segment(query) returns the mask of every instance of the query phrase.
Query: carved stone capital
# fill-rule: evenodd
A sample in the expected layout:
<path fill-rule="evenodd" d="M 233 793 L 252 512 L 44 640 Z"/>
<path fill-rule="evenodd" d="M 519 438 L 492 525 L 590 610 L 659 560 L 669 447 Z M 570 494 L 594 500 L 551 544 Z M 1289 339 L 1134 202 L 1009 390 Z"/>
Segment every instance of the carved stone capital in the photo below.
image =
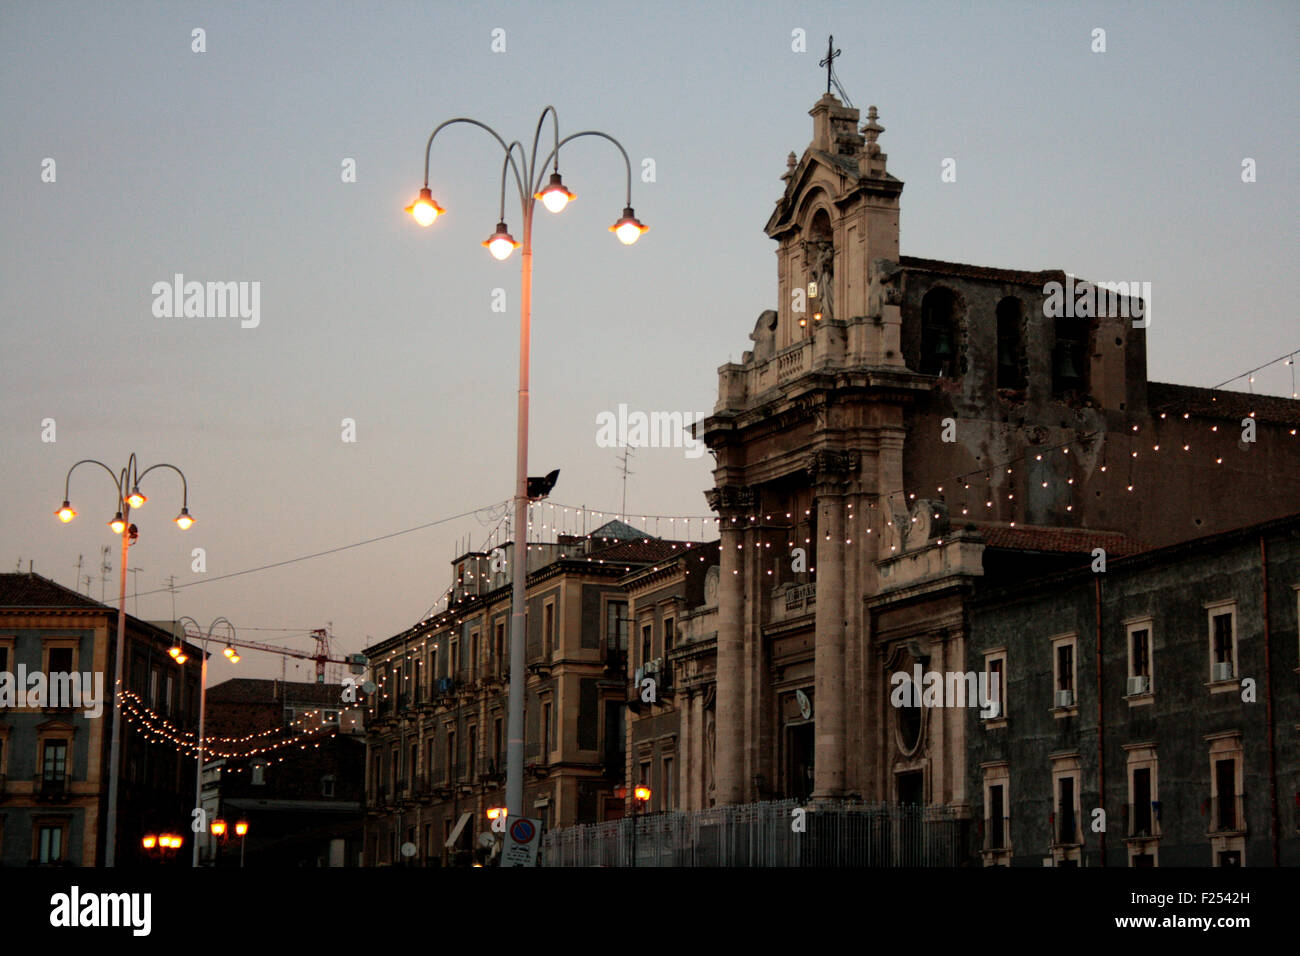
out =
<path fill-rule="evenodd" d="M 859 452 L 855 450 L 844 451 L 820 450 L 810 454 L 806 460 L 805 467 L 814 484 L 838 484 L 846 481 L 858 470 L 860 461 Z"/>
<path fill-rule="evenodd" d="M 745 486 L 729 485 L 706 490 L 705 495 L 710 509 L 722 514 L 735 513 L 743 511 L 751 511 L 757 507 L 757 495 L 752 488 Z"/>

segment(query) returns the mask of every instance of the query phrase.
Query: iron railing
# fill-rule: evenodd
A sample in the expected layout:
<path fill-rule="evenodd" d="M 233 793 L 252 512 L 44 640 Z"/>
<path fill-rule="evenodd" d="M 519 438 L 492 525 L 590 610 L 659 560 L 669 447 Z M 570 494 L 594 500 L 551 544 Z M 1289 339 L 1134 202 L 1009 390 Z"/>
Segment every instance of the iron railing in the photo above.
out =
<path fill-rule="evenodd" d="M 547 831 L 542 842 L 542 861 L 545 866 L 736 867 L 956 867 L 961 861 L 961 822 L 952 808 L 850 803 L 823 803 L 802 807 L 794 800 L 777 801 L 626 817 L 620 820 Z"/>

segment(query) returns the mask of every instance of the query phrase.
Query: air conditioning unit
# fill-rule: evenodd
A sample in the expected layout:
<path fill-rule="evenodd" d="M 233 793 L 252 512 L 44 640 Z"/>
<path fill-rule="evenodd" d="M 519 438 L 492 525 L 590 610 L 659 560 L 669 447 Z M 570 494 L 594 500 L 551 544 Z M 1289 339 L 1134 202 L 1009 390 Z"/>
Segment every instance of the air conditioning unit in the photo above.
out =
<path fill-rule="evenodd" d="M 645 664 L 644 670 L 646 675 L 656 674 L 660 671 L 661 659 L 655 659 Z"/>
<path fill-rule="evenodd" d="M 1233 677 L 1233 666 L 1231 662 L 1215 662 L 1212 666 L 1212 679 L 1217 682 L 1231 680 Z"/>
<path fill-rule="evenodd" d="M 1074 706 L 1074 692 L 1071 690 L 1057 690 L 1055 693 L 1055 708 L 1068 708 Z"/>
<path fill-rule="evenodd" d="M 1135 676 L 1128 678 L 1127 685 L 1127 692 L 1128 696 L 1134 696 L 1148 693 L 1150 688 L 1150 680 L 1149 676 Z"/>

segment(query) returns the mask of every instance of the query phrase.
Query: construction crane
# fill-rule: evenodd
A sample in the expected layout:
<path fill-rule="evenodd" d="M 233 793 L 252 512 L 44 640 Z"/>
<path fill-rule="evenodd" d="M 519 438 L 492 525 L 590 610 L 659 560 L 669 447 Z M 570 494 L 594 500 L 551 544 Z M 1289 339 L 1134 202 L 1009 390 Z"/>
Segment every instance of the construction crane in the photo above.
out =
<path fill-rule="evenodd" d="M 305 660 L 316 661 L 316 683 L 321 684 L 325 683 L 325 668 L 327 663 L 344 664 L 349 666 L 354 674 L 364 672 L 365 660 L 364 655 L 351 655 L 346 658 L 331 657 L 328 630 L 323 628 L 310 631 L 316 643 L 315 652 L 237 638 L 232 639 L 228 638 L 224 639 L 227 646 L 257 650 Z"/>

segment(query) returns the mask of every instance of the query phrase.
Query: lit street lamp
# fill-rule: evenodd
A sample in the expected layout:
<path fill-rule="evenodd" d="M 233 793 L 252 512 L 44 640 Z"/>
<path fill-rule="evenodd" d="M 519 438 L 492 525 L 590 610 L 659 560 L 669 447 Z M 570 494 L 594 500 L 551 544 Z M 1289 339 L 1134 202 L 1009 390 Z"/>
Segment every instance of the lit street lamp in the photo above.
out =
<path fill-rule="evenodd" d="M 181 513 L 173 520 L 183 530 L 188 530 L 194 521 L 187 508 L 187 481 L 180 469 L 171 464 L 158 463 L 140 472 L 134 452 L 125 467 L 116 473 L 101 461 L 91 459 L 81 460 L 70 467 L 65 478 L 65 498 L 55 514 L 66 525 L 78 515 L 70 504 L 70 481 L 72 473 L 82 464 L 97 464 L 107 472 L 117 489 L 117 511 L 109 526 L 121 539 L 120 586 L 114 671 L 113 720 L 110 749 L 109 788 L 106 807 L 105 866 L 115 866 L 119 772 L 121 755 L 121 692 L 123 684 L 124 651 L 125 647 L 126 589 L 129 547 L 138 536 L 136 526 L 129 522 L 131 510 L 140 508 L 148 500 L 139 489 L 141 480 L 152 470 L 166 468 L 175 471 L 182 479 L 183 499 Z"/>
<path fill-rule="evenodd" d="M 186 637 L 193 643 L 201 644 L 201 659 L 199 717 L 196 762 L 196 810 L 202 810 L 202 780 L 206 698 L 207 661 L 208 657 L 207 646 L 217 626 L 224 624 L 230 633 L 230 642 L 237 638 L 233 624 L 225 617 L 216 618 L 205 633 L 194 618 L 183 616 L 176 623 L 181 624 Z M 187 659 L 179 642 L 169 650 L 169 654 L 181 665 Z M 232 663 L 238 663 L 239 657 L 232 643 L 227 642 L 224 654 Z M 196 838 L 193 845 L 192 866 L 199 867 L 199 842 Z M 212 833 L 218 836 L 224 835 L 224 822 L 222 833 L 218 833 L 215 827 L 221 821 L 214 821 Z M 193 634 L 188 626 L 193 624 Z"/>
<path fill-rule="evenodd" d="M 489 132 L 504 151 L 501 179 L 499 219 L 495 231 L 483 244 L 497 260 L 506 260 L 516 248 L 521 248 L 521 302 L 516 474 L 513 516 L 515 558 L 512 573 L 512 612 L 508 704 L 506 798 L 509 816 L 523 816 L 523 716 L 525 641 L 524 628 L 527 563 L 526 528 L 527 506 L 530 499 L 527 477 L 533 213 L 538 199 L 549 211 L 558 213 L 577 197 L 564 185 L 557 165 L 561 146 L 580 137 L 595 136 L 612 142 L 623 156 L 626 172 L 626 203 L 622 216 L 609 228 L 625 246 L 633 243 L 648 229 L 636 218 L 631 202 L 631 165 L 625 150 L 615 137 L 591 129 L 560 138 L 556 111 L 550 105 L 541 111 L 530 155 L 518 140 L 508 144 L 494 129 L 476 120 L 462 117 L 444 121 L 433 130 L 426 146 L 424 183 L 417 198 L 406 209 L 420 226 L 429 226 L 446 211 L 435 200 L 429 187 L 429 158 L 434 138 L 446 126 L 464 122 Z M 507 174 L 512 172 L 518 194 L 522 223 L 522 242 L 513 239 L 504 217 Z M 538 147 L 548 112 L 552 118 L 554 146 L 549 154 L 538 164 Z M 550 165 L 552 171 L 544 188 L 542 179 Z"/>

